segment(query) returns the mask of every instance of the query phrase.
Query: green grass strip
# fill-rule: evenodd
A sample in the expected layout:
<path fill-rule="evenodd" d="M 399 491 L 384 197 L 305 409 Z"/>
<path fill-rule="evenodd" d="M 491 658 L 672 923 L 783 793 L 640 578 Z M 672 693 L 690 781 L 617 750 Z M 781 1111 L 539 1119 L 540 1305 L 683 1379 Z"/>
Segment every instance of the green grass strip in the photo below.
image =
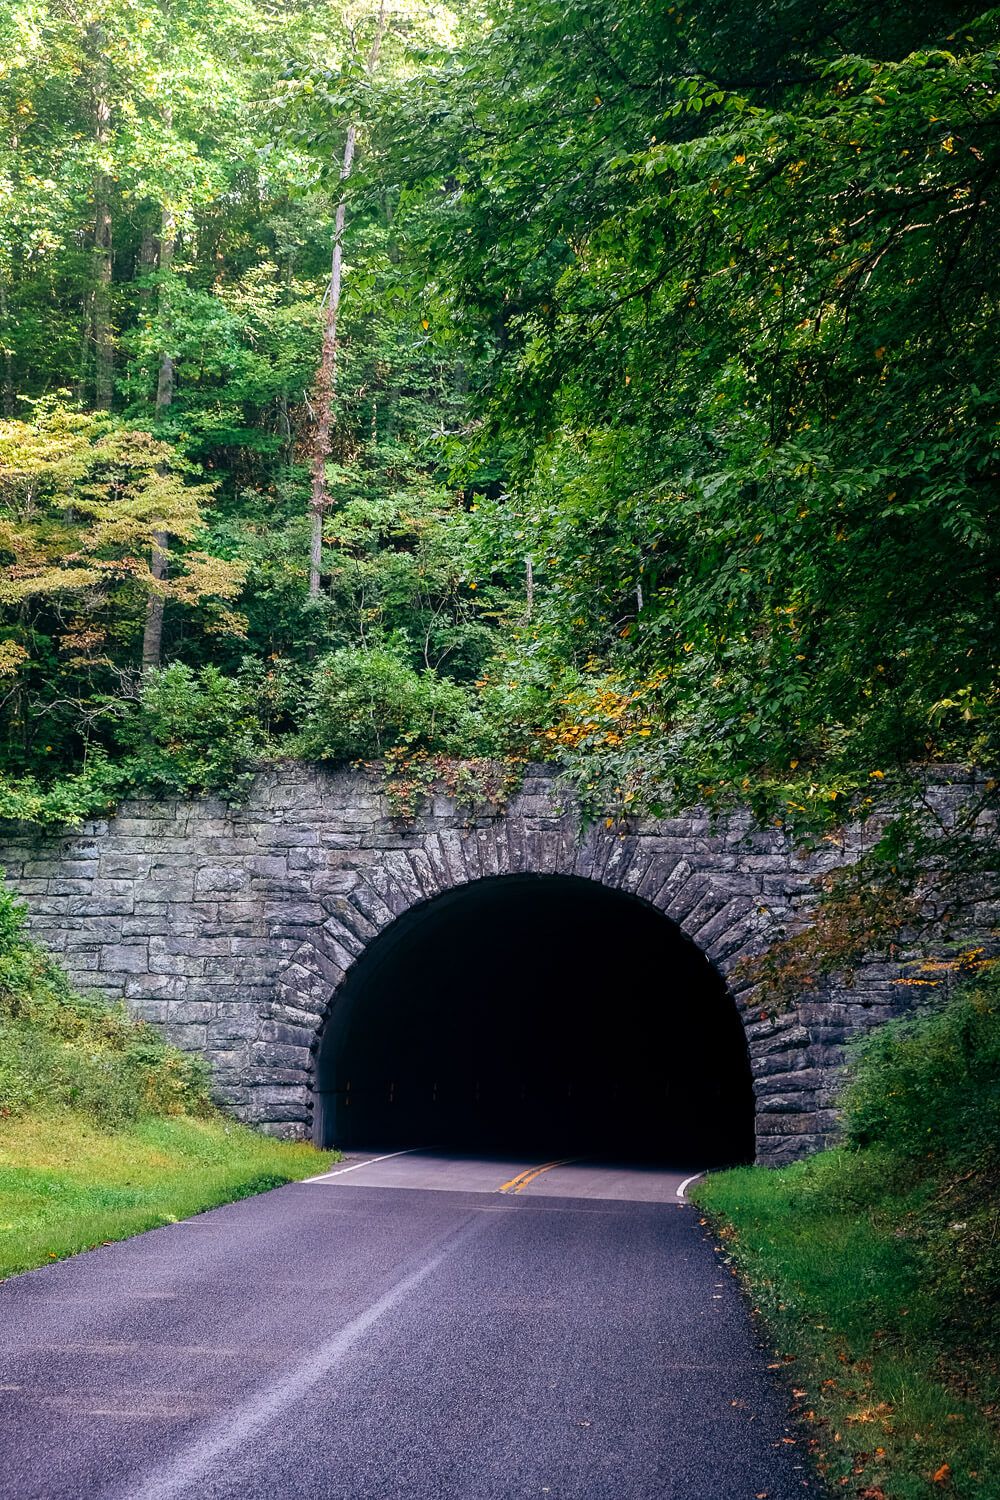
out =
<path fill-rule="evenodd" d="M 319 1173 L 340 1155 L 320 1152 L 308 1145 L 273 1140 L 223 1118 L 153 1117 L 111 1132 L 82 1116 L 60 1112 L 24 1115 L 0 1122 L 0 1278 L 186 1217 L 215 1206 Z"/>
<path fill-rule="evenodd" d="M 836 1149 L 779 1171 L 747 1167 L 711 1176 L 693 1192 L 735 1274 L 739 1274 L 774 1351 L 774 1362 L 789 1384 L 792 1404 L 802 1427 L 801 1441 L 834 1494 L 861 1500 L 932 1500 L 946 1496 L 970 1500 L 1000 1500 L 1000 1435 L 997 1428 L 997 1381 L 990 1351 L 963 1341 L 944 1316 L 940 1286 L 930 1274 L 918 1228 L 932 1204 L 933 1183 L 900 1188 L 892 1157 L 880 1151 Z M 950 1227 L 957 1241 L 967 1227 L 959 1222 Z M 987 1299 L 995 1289 L 983 1285 Z"/>

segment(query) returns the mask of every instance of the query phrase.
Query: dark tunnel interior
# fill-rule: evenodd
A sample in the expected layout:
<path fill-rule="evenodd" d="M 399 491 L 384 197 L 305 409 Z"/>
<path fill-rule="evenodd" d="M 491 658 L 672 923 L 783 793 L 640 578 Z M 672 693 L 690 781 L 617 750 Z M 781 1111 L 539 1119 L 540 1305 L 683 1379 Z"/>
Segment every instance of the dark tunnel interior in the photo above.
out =
<path fill-rule="evenodd" d="M 333 1004 L 316 1059 L 317 1140 L 324 1145 L 366 1149 L 417 1146 L 595 1155 L 703 1166 L 753 1160 L 753 1094 L 745 1038 L 736 1010 L 714 968 L 672 922 L 639 900 L 575 877 L 520 875 L 488 879 L 455 889 L 404 915 L 374 940 L 353 967 Z"/>

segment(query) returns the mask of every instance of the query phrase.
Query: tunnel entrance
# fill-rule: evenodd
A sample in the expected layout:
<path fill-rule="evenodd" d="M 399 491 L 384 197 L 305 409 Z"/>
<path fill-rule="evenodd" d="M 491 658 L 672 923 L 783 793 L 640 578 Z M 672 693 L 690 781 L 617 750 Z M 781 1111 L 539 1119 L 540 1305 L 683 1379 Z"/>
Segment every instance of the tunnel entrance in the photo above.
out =
<path fill-rule="evenodd" d="M 460 886 L 406 913 L 375 939 L 353 967 L 334 1001 L 319 1047 L 316 1068 L 316 1136 L 320 1144 L 354 1148 L 422 1146 L 600 1155 L 705 1166 L 754 1159 L 753 1098 L 746 1040 L 736 1009 L 716 971 L 672 921 L 636 898 L 575 877 L 511 875 Z"/>

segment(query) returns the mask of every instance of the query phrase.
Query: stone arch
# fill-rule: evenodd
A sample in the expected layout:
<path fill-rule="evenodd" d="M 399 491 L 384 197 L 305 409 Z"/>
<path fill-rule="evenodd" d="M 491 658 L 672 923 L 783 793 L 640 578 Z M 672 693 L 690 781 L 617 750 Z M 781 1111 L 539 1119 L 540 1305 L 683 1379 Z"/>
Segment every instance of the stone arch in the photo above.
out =
<path fill-rule="evenodd" d="M 350 888 L 324 900 L 325 917 L 296 948 L 278 976 L 268 1032 L 270 1046 L 284 1037 L 299 1049 L 307 1042 L 310 1057 L 308 1077 L 302 1079 L 307 1131 L 311 1131 L 316 1057 L 324 1025 L 363 953 L 396 922 L 450 892 L 505 875 L 570 876 L 631 897 L 667 919 L 694 946 L 725 983 L 743 1022 L 755 1076 L 775 1046 L 772 1034 L 754 1026 L 729 978 L 741 955 L 766 945 L 776 921 L 771 907 L 761 903 L 753 882 L 734 881 L 730 867 L 736 858 L 724 855 L 725 837 L 717 838 L 716 862 L 726 878 L 716 881 L 708 870 L 676 838 L 593 827 L 581 838 L 578 826 L 565 816 L 534 820 L 508 814 L 471 827 L 429 827 L 406 837 L 405 846 L 386 849 L 375 863 L 358 872 Z"/>

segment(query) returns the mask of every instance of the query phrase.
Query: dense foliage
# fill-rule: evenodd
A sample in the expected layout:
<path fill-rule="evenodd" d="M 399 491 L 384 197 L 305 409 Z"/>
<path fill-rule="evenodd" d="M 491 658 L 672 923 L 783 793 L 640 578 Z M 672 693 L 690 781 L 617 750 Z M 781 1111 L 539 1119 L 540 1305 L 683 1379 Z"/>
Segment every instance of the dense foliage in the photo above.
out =
<path fill-rule="evenodd" d="M 491 0 L 450 9 L 413 0 L 351 0 L 340 8 L 201 0 L 181 11 L 153 0 L 98 0 L 88 11 L 12 0 L 0 21 L 0 405 L 0 675 L 5 811 L 55 819 L 134 785 L 225 786 L 270 752 L 348 759 L 397 751 L 562 759 L 604 812 L 740 799 L 784 823 L 822 825 L 919 762 L 995 761 L 997 746 L 997 317 L 998 27 L 996 12 L 924 3 L 854 10 L 776 0 L 756 6 L 650 6 L 630 0 Z"/>
<path fill-rule="evenodd" d="M 746 1279 L 755 1307 L 764 1313 L 792 1387 L 805 1442 L 828 1481 L 883 1500 L 911 1500 L 943 1492 L 984 1499 L 994 1494 L 999 1453 L 996 1429 L 997 1337 L 1000 1332 L 1000 1245 L 997 1190 L 1000 1176 L 1000 979 L 995 967 L 960 987 L 945 1004 L 873 1032 L 858 1052 L 844 1102 L 847 1144 L 776 1172 L 753 1168 L 722 1174 L 697 1190 L 716 1222 L 726 1257 Z"/>
<path fill-rule="evenodd" d="M 996 751 L 997 391 L 993 339 L 998 168 L 996 15 L 922 5 L 858 11 L 780 3 L 745 9 L 592 3 L 497 7 L 494 27 L 436 87 L 466 140 L 460 192 L 443 208 L 429 201 L 420 217 L 449 312 L 471 339 L 502 328 L 490 367 L 488 443 L 503 442 L 512 494 L 490 503 L 488 525 L 514 578 L 525 553 L 534 557 L 534 606 L 510 662 L 543 658 L 550 680 L 570 679 L 556 743 L 597 745 L 606 791 L 647 801 L 664 784 L 692 798 L 744 793 L 787 814 L 850 793 L 874 773 L 924 758 L 991 758 Z M 446 129 L 435 136 L 441 165 L 457 150 Z"/>

